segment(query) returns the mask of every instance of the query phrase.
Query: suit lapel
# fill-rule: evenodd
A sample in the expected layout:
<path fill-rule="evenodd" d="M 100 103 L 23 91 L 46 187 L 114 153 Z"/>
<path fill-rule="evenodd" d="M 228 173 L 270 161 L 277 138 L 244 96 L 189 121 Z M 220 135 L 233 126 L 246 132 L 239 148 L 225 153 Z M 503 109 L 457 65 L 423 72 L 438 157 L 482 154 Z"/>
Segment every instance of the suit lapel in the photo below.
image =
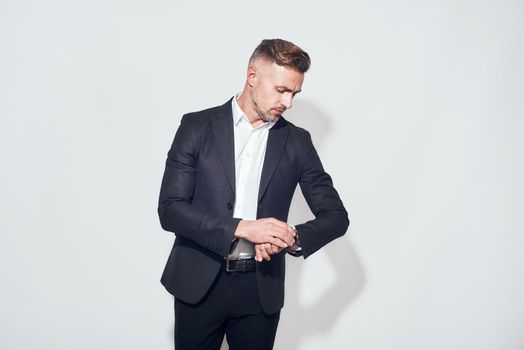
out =
<path fill-rule="evenodd" d="M 216 115 L 212 120 L 212 125 L 216 148 L 219 154 L 224 171 L 232 192 L 235 196 L 235 176 L 234 145 L 233 123 L 231 99 L 218 110 Z M 285 119 L 281 117 L 273 127 L 269 131 L 263 167 L 261 177 L 258 196 L 258 203 L 261 200 L 269 184 L 283 153 L 287 141 L 288 131 Z"/>
<path fill-rule="evenodd" d="M 288 133 L 288 128 L 285 127 L 287 122 L 281 117 L 273 127 L 269 131 L 264 162 L 261 177 L 258 198 L 258 202 L 260 203 L 281 158 L 286 144 Z"/>
<path fill-rule="evenodd" d="M 228 182 L 233 194 L 235 194 L 235 172 L 234 149 L 233 121 L 231 103 L 231 99 L 222 106 L 212 120 L 213 131 L 215 140 L 215 145 L 218 151 L 225 173 Z"/>

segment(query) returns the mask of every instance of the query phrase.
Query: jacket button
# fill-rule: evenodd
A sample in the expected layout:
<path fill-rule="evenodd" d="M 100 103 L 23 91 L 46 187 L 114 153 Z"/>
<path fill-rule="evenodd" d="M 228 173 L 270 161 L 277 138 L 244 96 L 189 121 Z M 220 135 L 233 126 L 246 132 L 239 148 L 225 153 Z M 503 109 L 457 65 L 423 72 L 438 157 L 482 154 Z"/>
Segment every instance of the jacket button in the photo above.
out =
<path fill-rule="evenodd" d="M 233 206 L 232 205 L 229 201 L 227 204 L 227 208 L 231 210 Z"/>

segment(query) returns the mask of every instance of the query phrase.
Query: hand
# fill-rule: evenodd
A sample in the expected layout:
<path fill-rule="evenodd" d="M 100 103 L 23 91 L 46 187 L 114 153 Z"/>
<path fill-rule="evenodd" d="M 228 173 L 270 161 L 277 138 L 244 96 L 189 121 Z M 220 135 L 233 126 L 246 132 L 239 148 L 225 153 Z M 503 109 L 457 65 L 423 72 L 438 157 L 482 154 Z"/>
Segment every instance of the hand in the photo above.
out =
<path fill-rule="evenodd" d="M 255 244 L 255 250 L 256 254 L 255 259 L 256 261 L 261 262 L 262 260 L 266 260 L 268 261 L 271 259 L 270 255 L 276 254 L 283 250 L 283 248 L 281 248 L 272 244 L 268 243 L 264 243 L 260 244 Z"/>
<path fill-rule="evenodd" d="M 287 223 L 273 218 L 265 218 L 252 221 L 250 220 L 242 220 L 240 221 L 234 234 L 234 238 L 243 238 L 255 244 L 269 243 L 278 247 L 279 248 L 285 248 L 294 244 L 296 233 Z"/>

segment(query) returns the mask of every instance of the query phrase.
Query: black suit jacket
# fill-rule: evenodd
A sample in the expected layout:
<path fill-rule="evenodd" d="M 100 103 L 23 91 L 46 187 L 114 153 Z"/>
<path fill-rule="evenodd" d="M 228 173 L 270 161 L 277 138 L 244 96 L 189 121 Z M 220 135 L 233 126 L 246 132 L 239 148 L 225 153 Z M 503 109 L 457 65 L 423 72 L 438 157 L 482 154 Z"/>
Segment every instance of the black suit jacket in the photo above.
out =
<path fill-rule="evenodd" d="M 208 291 L 229 253 L 234 232 L 240 220 L 232 217 L 235 198 L 235 174 L 233 120 L 230 99 L 224 105 L 184 115 L 168 154 L 160 194 L 158 211 L 162 228 L 175 233 L 176 238 L 161 280 L 166 289 L 176 297 L 188 303 L 198 303 Z M 300 184 L 304 196 L 315 217 L 312 221 L 296 226 L 305 258 L 332 240 L 344 234 L 349 224 L 346 211 L 332 183 L 330 176 L 325 172 L 307 131 L 292 124 L 281 117 L 270 130 L 259 188 L 257 218 L 273 217 L 286 222 L 296 185 Z M 265 313 L 270 314 L 282 309 L 284 299 L 285 252 L 273 255 L 271 260 L 258 263 L 256 272 L 260 301 Z"/>

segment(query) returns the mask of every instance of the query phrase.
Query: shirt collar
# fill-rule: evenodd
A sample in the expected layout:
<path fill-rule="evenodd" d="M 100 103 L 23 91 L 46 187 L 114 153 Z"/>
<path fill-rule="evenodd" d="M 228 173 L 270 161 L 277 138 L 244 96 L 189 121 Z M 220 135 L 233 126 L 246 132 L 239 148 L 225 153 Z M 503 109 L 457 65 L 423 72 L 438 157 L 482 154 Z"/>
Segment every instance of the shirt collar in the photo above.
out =
<path fill-rule="evenodd" d="M 238 104 L 237 100 L 241 93 L 237 93 L 234 97 L 232 101 L 232 105 L 233 119 L 235 126 L 239 126 L 238 125 L 243 118 L 247 118 L 242 110 Z"/>

